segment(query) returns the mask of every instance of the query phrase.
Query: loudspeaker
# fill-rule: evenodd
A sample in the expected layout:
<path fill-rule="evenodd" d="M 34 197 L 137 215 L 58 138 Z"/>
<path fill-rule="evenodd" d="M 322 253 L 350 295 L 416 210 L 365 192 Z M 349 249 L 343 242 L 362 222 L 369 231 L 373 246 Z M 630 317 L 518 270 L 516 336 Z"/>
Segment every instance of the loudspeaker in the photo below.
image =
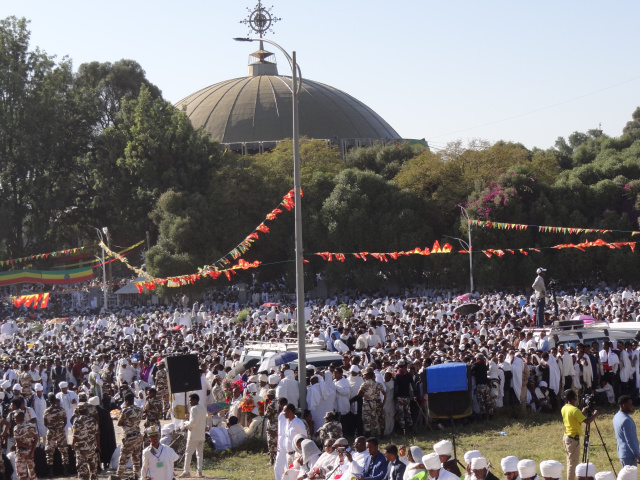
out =
<path fill-rule="evenodd" d="M 192 391 L 201 390 L 201 373 L 197 355 L 183 355 L 179 356 L 173 356 L 165 358 L 169 386 L 169 390 L 172 394 Z"/>
<path fill-rule="evenodd" d="M 429 416 L 433 418 L 462 418 L 472 415 L 471 377 L 470 369 L 465 363 L 446 363 L 427 368 L 427 384 Z"/>

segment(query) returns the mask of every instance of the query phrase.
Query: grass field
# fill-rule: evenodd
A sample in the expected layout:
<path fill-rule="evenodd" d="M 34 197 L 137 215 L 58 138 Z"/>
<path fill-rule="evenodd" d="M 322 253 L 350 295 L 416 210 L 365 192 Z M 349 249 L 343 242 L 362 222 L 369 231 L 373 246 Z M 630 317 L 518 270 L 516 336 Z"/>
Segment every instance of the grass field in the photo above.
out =
<path fill-rule="evenodd" d="M 462 461 L 464 452 L 473 449 L 480 450 L 493 465 L 491 469 L 498 478 L 504 478 L 500 466 L 500 459 L 508 455 L 514 455 L 521 459 L 529 458 L 539 462 L 549 459 L 555 459 L 567 465 L 562 445 L 563 425 L 559 414 L 529 414 L 521 418 L 497 417 L 490 421 L 464 424 L 456 424 L 456 436 L 457 456 Z M 204 454 L 207 459 L 205 463 L 206 474 L 231 480 L 274 480 L 273 468 L 267 465 L 268 457 L 262 453 L 266 451 L 266 443 L 255 441 L 246 447 L 218 454 L 209 450 Z M 396 435 L 384 438 L 381 442 L 381 448 L 388 443 L 420 446 L 425 454 L 432 452 L 433 444 L 442 439 L 451 439 L 451 430 L 430 429 L 426 427 L 422 427 L 406 437 Z M 616 455 L 616 444 L 612 424 L 612 417 L 617 410 L 612 408 L 602 412 L 597 423 L 617 472 L 621 467 Z M 596 471 L 612 470 L 595 427 L 591 427 L 591 440 L 590 461 L 596 465 Z M 632 416 L 637 424 L 640 419 L 640 415 L 634 411 Z M 566 479 L 566 471 L 562 473 Z"/>

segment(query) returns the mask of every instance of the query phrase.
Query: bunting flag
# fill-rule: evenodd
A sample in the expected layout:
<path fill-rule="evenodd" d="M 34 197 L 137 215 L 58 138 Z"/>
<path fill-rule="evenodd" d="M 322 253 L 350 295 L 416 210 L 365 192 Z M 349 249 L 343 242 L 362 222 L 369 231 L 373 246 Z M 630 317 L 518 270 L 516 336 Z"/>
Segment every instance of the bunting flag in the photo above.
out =
<path fill-rule="evenodd" d="M 115 252 L 108 248 L 106 244 L 102 241 L 100 241 L 99 246 L 104 249 L 105 252 L 108 256 L 113 257 L 126 265 L 129 269 L 133 271 L 140 277 L 151 278 L 145 271 L 137 267 L 133 266 L 129 264 L 128 259 L 119 253 Z M 141 241 L 125 250 L 126 251 L 131 250 L 145 242 Z M 101 262 L 93 267 L 101 266 L 102 262 Z"/>
<path fill-rule="evenodd" d="M 163 278 L 152 278 L 148 281 L 138 282 L 134 282 L 139 292 L 142 293 L 144 289 L 153 290 L 159 285 L 163 285 L 169 287 L 177 287 L 192 284 L 201 279 L 209 277 L 215 279 L 223 275 L 230 281 L 233 275 L 237 274 L 237 270 L 246 270 L 256 268 L 263 263 L 259 261 L 249 262 L 241 258 L 237 264 L 225 269 L 199 269 L 199 273 Z"/>
<path fill-rule="evenodd" d="M 55 258 L 63 256 L 72 255 L 84 252 L 88 248 L 92 247 L 76 247 L 78 248 L 73 248 L 54 252 L 42 253 L 18 258 L 14 258 L 5 260 L 0 260 L 0 266 L 6 266 L 18 264 L 42 259 Z"/>
<path fill-rule="evenodd" d="M 259 239 L 259 233 L 268 234 L 270 230 L 268 226 L 263 221 L 241 242 L 234 248 L 210 265 L 206 265 L 203 269 L 211 269 L 215 270 L 225 269 L 231 262 L 228 257 L 231 257 L 231 260 L 236 260 L 246 253 L 251 247 L 254 242 Z M 282 207 L 289 211 L 293 209 L 295 205 L 294 198 L 294 190 L 290 190 L 283 198 L 279 205 L 266 215 L 265 221 L 272 221 L 276 220 L 279 214 L 283 213 Z M 303 197 L 303 192 L 301 189 L 300 196 Z"/>
<path fill-rule="evenodd" d="M 23 270 L 3 272 L 0 273 L 0 286 L 10 285 L 20 283 L 55 284 L 70 284 L 94 279 L 93 268 L 90 266 L 84 268 L 61 270 Z"/>
<path fill-rule="evenodd" d="M 13 297 L 13 303 L 15 308 L 19 308 L 24 305 L 27 308 L 31 307 L 35 309 L 40 308 L 42 309 L 47 308 L 50 294 L 48 293 L 41 293 L 37 294 Z"/>
<path fill-rule="evenodd" d="M 428 246 L 421 250 L 419 246 L 412 250 L 380 253 L 361 252 L 355 253 L 346 253 L 320 252 L 313 254 L 319 256 L 325 260 L 330 262 L 334 260 L 344 262 L 347 255 L 351 255 L 360 260 L 367 261 L 367 256 L 370 256 L 382 262 L 388 262 L 389 259 L 396 260 L 401 256 L 420 255 L 424 256 L 433 254 L 446 253 L 451 253 L 453 249 L 451 245 L 446 243 L 441 247 L 437 239 L 430 250 Z"/>
<path fill-rule="evenodd" d="M 529 228 L 536 229 L 542 233 L 582 234 L 583 233 L 589 234 L 596 233 L 604 234 L 613 232 L 622 233 L 630 233 L 632 236 L 640 234 L 640 231 L 624 230 L 601 229 L 574 227 L 567 227 L 545 226 L 510 223 L 506 223 L 487 221 L 473 220 L 469 220 L 469 223 L 473 226 L 484 228 L 488 228 L 506 230 L 517 230 L 521 231 L 526 230 Z"/>

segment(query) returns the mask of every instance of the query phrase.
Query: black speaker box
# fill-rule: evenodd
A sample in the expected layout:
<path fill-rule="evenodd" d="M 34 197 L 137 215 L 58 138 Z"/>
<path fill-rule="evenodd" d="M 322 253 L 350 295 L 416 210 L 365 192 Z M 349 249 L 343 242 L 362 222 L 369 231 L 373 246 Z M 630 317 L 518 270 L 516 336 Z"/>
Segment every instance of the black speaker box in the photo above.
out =
<path fill-rule="evenodd" d="M 428 404 L 429 416 L 433 418 L 463 418 L 469 416 L 473 413 L 472 406 L 471 377 L 470 368 L 466 367 L 466 377 L 467 389 L 463 390 L 449 391 L 433 393 L 428 393 Z"/>
<path fill-rule="evenodd" d="M 183 355 L 177 356 L 166 357 L 165 360 L 167 370 L 169 387 L 170 393 L 174 394 L 198 390 L 202 389 L 201 382 L 201 373 L 197 355 Z"/>

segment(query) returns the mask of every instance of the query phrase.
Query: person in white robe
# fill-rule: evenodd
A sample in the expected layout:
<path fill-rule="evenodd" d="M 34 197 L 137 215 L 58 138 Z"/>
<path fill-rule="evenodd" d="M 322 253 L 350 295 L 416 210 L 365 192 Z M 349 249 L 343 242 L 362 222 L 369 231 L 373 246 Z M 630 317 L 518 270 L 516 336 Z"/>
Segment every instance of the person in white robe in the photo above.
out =
<path fill-rule="evenodd" d="M 33 402 L 33 410 L 35 411 L 36 419 L 36 425 L 38 433 L 39 439 L 42 439 L 43 442 L 45 438 L 47 429 L 44 424 L 44 412 L 47 407 L 46 400 L 43 393 L 44 391 L 43 385 L 36 383 L 34 386 L 35 394 Z"/>

